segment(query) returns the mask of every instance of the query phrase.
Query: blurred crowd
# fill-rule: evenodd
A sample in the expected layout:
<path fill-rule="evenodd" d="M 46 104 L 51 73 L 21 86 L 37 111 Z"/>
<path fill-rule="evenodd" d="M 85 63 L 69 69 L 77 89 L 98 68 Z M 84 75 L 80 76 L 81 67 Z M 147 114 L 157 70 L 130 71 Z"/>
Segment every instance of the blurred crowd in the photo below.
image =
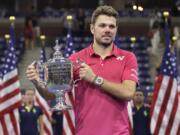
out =
<path fill-rule="evenodd" d="M 85 30 L 90 26 L 87 26 L 87 22 L 85 13 L 84 9 L 80 8 L 74 13 L 73 9 L 65 13 L 64 14 L 61 18 L 61 20 L 63 24 L 63 32 L 65 37 L 69 28 L 70 27 L 71 27 L 72 34 L 77 36 L 78 37 L 83 37 L 85 33 Z M 23 33 L 24 33 L 25 44 L 25 48 L 28 49 L 28 48 L 33 49 L 35 44 L 37 44 L 38 40 L 40 39 L 41 31 L 39 24 L 39 19 L 40 19 L 37 15 L 33 14 L 31 14 L 25 17 L 24 29 Z M 71 24 L 68 23 L 67 17 L 69 14 L 72 18 Z M 49 10 L 48 8 L 47 10 Z M 70 24 L 71 26 L 69 26 Z"/>

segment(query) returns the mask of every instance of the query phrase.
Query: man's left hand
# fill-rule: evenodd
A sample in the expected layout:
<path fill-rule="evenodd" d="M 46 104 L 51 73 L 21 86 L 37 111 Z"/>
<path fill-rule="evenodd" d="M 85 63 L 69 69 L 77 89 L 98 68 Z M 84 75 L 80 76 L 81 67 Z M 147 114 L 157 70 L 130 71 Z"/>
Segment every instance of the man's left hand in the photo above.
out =
<path fill-rule="evenodd" d="M 93 82 L 96 76 L 96 75 L 93 71 L 90 66 L 85 63 L 83 63 L 80 65 L 79 76 L 80 78 L 85 80 L 89 82 Z"/>

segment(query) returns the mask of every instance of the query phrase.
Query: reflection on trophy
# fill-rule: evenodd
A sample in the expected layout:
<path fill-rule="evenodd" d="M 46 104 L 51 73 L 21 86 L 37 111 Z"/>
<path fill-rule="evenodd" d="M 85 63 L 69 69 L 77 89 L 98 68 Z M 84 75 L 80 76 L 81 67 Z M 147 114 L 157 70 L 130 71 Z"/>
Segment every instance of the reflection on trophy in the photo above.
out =
<path fill-rule="evenodd" d="M 54 48 L 55 50 L 54 55 L 53 53 L 53 58 L 48 60 L 47 63 L 42 64 L 44 63 L 37 62 L 38 73 L 44 71 L 45 81 L 41 80 L 39 82 L 45 86 L 45 84 L 51 84 L 53 87 L 52 91 L 56 96 L 56 105 L 51 109 L 54 110 L 58 110 L 62 111 L 64 110 L 71 109 L 71 106 L 67 105 L 65 102 L 65 93 L 70 91 L 72 87 L 73 82 L 72 80 L 73 76 L 72 69 L 72 64 L 68 59 L 64 58 L 60 50 L 61 48 L 59 44 L 58 45 L 58 40 L 56 40 L 56 44 Z"/>

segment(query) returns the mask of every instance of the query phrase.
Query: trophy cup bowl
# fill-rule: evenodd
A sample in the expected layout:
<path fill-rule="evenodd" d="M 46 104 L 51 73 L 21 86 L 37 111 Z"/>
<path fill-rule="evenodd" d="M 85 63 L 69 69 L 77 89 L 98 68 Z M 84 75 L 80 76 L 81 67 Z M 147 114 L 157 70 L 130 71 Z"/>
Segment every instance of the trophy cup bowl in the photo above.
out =
<path fill-rule="evenodd" d="M 56 111 L 60 111 L 67 110 L 72 108 L 71 106 L 66 104 L 65 99 L 65 93 L 70 92 L 72 88 L 73 82 L 73 71 L 72 73 L 73 65 L 68 59 L 63 57 L 61 51 L 60 52 L 61 47 L 58 45 L 58 41 L 56 39 L 56 46 L 54 47 L 55 51 L 53 54 L 53 58 L 48 60 L 46 63 L 37 62 L 37 66 L 39 74 L 40 74 L 40 72 L 44 71 L 44 80 L 40 78 L 40 84 L 44 85 L 45 87 L 45 84 L 49 84 L 53 86 L 51 89 L 51 92 L 55 94 L 56 98 L 56 105 L 51 108 L 52 110 Z"/>

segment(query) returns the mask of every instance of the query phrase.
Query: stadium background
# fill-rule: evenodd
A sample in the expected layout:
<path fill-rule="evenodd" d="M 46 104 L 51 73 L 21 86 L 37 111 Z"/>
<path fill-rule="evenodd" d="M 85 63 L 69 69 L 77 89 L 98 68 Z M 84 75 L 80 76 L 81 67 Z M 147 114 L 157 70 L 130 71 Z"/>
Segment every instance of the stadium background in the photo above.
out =
<path fill-rule="evenodd" d="M 76 29 L 71 28 L 73 32 L 72 34 L 74 45 L 76 51 L 81 49 L 88 45 L 92 40 L 92 38 L 89 29 L 90 17 L 92 12 L 98 5 L 107 4 L 112 6 L 119 11 L 120 18 L 120 22 L 116 41 L 119 47 L 125 49 L 132 51 L 138 56 L 139 67 L 140 87 L 144 90 L 152 90 L 155 78 L 155 73 L 150 68 L 157 68 L 157 66 L 150 62 L 157 59 L 150 60 L 151 54 L 149 54 L 148 49 L 152 46 L 150 40 L 151 36 L 150 35 L 151 26 L 150 21 L 157 17 L 159 12 L 162 14 L 164 10 L 170 12 L 171 22 L 170 20 L 171 30 L 175 26 L 180 27 L 180 20 L 179 18 L 180 12 L 178 9 L 180 5 L 178 0 L 174 1 L 170 0 L 150 0 L 152 1 L 144 0 L 143 1 L 137 0 L 98 0 L 100 1 L 94 0 L 89 1 L 79 0 L 65 0 L 67 1 L 59 0 L 7 0 L 0 2 L 0 30 L 1 60 L 2 63 L 4 59 L 3 56 L 4 47 L 3 46 L 6 42 L 4 36 L 9 33 L 9 29 L 10 25 L 9 16 L 16 16 L 15 25 L 15 31 L 17 42 L 16 46 L 17 50 L 18 61 L 20 77 L 21 85 L 21 89 L 33 86 L 28 81 L 25 75 L 25 70 L 28 64 L 30 64 L 33 60 L 37 60 L 39 57 L 39 50 L 42 43 L 39 38 L 35 44 L 35 48 L 33 50 L 29 49 L 25 50 L 24 43 L 24 27 L 25 17 L 30 16 L 35 16 L 38 22 L 40 28 L 41 34 L 46 36 L 45 44 L 47 47 L 47 56 L 49 59 L 52 48 L 55 44 L 55 39 L 59 39 L 59 43 L 65 46 L 67 33 L 66 28 L 65 20 L 67 15 L 72 15 L 74 21 L 76 18 L 76 14 L 79 8 L 83 8 L 85 15 L 85 26 L 84 33 L 79 36 L 76 32 Z M 131 40 L 131 37 L 136 37 L 135 45 L 134 46 Z M 76 22 L 71 21 L 75 24 Z"/>
<path fill-rule="evenodd" d="M 34 86 L 27 80 L 25 73 L 27 66 L 35 60 L 39 60 L 42 54 L 40 50 L 43 44 L 45 47 L 47 60 L 51 57 L 55 43 L 55 40 L 58 39 L 60 44 L 63 46 L 62 50 L 67 54 L 66 52 L 68 45 L 73 43 L 73 48 L 76 51 L 80 50 L 88 45 L 93 40 L 89 30 L 90 18 L 93 10 L 99 5 L 107 4 L 118 10 L 120 18 L 120 22 L 117 36 L 115 41 L 118 47 L 134 52 L 138 60 L 140 89 L 144 90 L 146 94 L 154 90 L 154 82 L 160 66 L 162 62 L 160 58 L 163 54 L 165 46 L 165 39 L 168 39 L 165 35 L 164 24 L 165 24 L 163 14 L 164 11 L 169 11 L 170 15 L 168 18 L 169 27 L 171 31 L 171 37 L 172 40 L 171 44 L 177 45 L 178 51 L 177 55 L 180 55 L 180 27 L 180 1 L 178 0 L 130 0 L 93 0 L 89 1 L 85 0 L 8 0 L 4 1 L 0 1 L 0 72 L 5 60 L 5 56 L 7 51 L 9 38 L 8 37 L 12 23 L 9 19 L 10 16 L 15 16 L 16 18 L 13 25 L 13 30 L 15 33 L 15 41 L 14 45 L 16 50 L 18 74 L 20 81 L 20 89 L 23 90 Z M 25 30 L 25 21 L 28 17 L 34 18 L 40 30 L 40 34 L 35 39 L 34 48 L 26 48 L 25 43 L 24 28 Z M 83 31 L 77 28 L 78 19 L 77 18 L 77 13 L 79 9 L 83 9 L 85 14 L 84 19 L 85 24 Z M 152 44 L 154 34 L 158 29 L 162 35 L 160 35 L 161 47 L 157 47 Z M 65 18 L 70 15 L 74 18 L 71 21 L 71 27 Z M 45 39 L 40 38 L 40 35 L 46 35 Z M 0 86 L 2 94 L 4 88 Z M 65 121 L 68 114 L 65 114 L 64 119 Z M 11 33 L 11 40 L 14 38 Z M 72 33 L 68 33 L 69 28 Z M 63 125 L 64 129 L 68 126 Z M 157 26 L 155 22 L 159 22 Z M 0 127 L 0 135 L 1 133 L 1 125 Z M 176 38 L 172 38 L 172 37 L 177 36 Z M 4 75 L 0 75 L 1 78 Z M 2 125 L 2 118 L 1 123 Z"/>

